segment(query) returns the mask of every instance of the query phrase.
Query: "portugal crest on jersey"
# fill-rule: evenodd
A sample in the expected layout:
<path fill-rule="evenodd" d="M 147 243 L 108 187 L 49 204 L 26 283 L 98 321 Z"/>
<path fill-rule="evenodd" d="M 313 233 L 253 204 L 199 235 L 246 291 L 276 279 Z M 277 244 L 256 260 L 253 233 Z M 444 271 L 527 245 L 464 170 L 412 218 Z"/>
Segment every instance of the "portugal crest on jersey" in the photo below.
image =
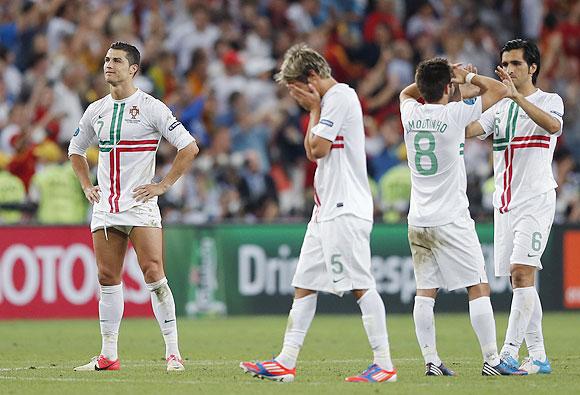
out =
<path fill-rule="evenodd" d="M 134 105 L 130 108 L 129 113 L 131 115 L 131 119 L 136 119 L 137 115 L 139 115 L 139 108 L 135 105 Z"/>

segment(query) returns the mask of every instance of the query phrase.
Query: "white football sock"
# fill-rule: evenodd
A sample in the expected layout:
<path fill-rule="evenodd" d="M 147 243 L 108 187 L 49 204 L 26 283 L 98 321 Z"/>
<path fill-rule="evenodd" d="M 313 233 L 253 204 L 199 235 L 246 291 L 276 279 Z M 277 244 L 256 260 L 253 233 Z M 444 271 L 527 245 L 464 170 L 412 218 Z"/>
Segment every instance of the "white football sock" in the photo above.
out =
<path fill-rule="evenodd" d="M 518 353 L 530 321 L 530 318 L 534 309 L 536 292 L 534 287 L 526 287 L 522 288 L 514 288 L 513 293 L 512 304 L 509 318 L 505 341 L 500 354 L 509 353 L 513 358 L 518 359 Z"/>
<path fill-rule="evenodd" d="M 425 361 L 425 364 L 432 363 L 437 366 L 441 366 L 441 360 L 438 355 L 436 345 L 436 336 L 434 314 L 434 310 L 435 299 L 433 298 L 420 296 L 415 296 L 415 301 L 413 313 L 413 316 L 415 324 L 415 330 L 418 342 Z"/>
<path fill-rule="evenodd" d="M 305 337 L 316 312 L 317 298 L 317 294 L 315 293 L 298 299 L 294 299 L 292 307 L 289 314 L 284 340 L 283 347 L 280 354 L 274 359 L 287 368 L 291 369 L 295 367 L 299 352 L 303 344 Z"/>
<path fill-rule="evenodd" d="M 100 285 L 99 315 L 100 323 L 100 327 L 102 338 L 102 348 L 100 354 L 105 356 L 109 360 L 114 361 L 118 359 L 117 348 L 119 329 L 124 310 L 123 287 L 122 283 L 118 285 L 108 286 Z"/>
<path fill-rule="evenodd" d="M 469 301 L 469 308 L 471 323 L 474 330 L 479 341 L 484 361 L 493 366 L 497 366 L 500 362 L 498 354 L 496 339 L 496 332 L 495 323 L 492 306 L 488 295 Z"/>
<path fill-rule="evenodd" d="M 535 302 L 534 307 L 527 330 L 525 334 L 525 339 L 528 350 L 529 356 L 535 360 L 546 361 L 546 355 L 544 343 L 544 339 L 542 329 L 542 317 L 543 315 L 541 302 L 537 290 L 534 289 Z"/>
<path fill-rule="evenodd" d="M 365 293 L 357 302 L 361 310 L 363 325 L 367 334 L 368 339 L 374 355 L 374 359 L 373 363 L 388 371 L 392 371 L 393 367 L 390 352 L 386 322 L 386 312 L 384 304 L 376 289 L 368 289 Z"/>
<path fill-rule="evenodd" d="M 151 293 L 151 301 L 154 313 L 160 327 L 166 346 L 166 358 L 171 355 L 175 355 L 179 358 L 181 358 L 178 347 L 178 335 L 176 319 L 174 299 L 170 288 L 167 283 L 166 277 L 154 283 L 145 284 Z"/>

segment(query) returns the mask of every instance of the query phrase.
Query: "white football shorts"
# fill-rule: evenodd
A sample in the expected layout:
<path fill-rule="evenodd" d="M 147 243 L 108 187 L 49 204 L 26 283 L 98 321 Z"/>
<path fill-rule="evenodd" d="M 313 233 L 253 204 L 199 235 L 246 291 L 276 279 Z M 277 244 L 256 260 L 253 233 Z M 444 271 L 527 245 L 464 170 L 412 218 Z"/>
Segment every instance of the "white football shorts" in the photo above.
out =
<path fill-rule="evenodd" d="M 152 200 L 118 213 L 112 213 L 100 211 L 93 209 L 91 224 L 91 233 L 103 228 L 106 234 L 106 228 L 114 228 L 128 235 L 135 226 L 144 227 L 152 227 L 161 228 L 161 217 L 159 207 L 155 201 Z"/>
<path fill-rule="evenodd" d="M 426 227 L 408 226 L 408 237 L 412 256 L 417 289 L 426 289 L 445 288 L 449 291 L 488 282 L 482 250 L 475 228 L 474 222 L 467 211 L 453 222 L 442 226 Z"/>
<path fill-rule="evenodd" d="M 527 200 L 527 202 L 502 214 L 496 208 L 494 214 L 494 263 L 496 276 L 510 276 L 511 264 L 520 264 L 532 266 L 542 269 L 541 258 L 546 246 L 555 214 L 556 194 L 554 189 Z"/>
<path fill-rule="evenodd" d="M 331 293 L 341 296 L 347 291 L 362 289 L 376 289 L 376 283 L 371 271 L 370 235 L 372 228 L 372 222 L 352 215 L 345 214 L 328 221 L 320 222 L 311 221 L 308 226 L 302 246 L 295 274 L 292 283 L 292 287 Z"/>

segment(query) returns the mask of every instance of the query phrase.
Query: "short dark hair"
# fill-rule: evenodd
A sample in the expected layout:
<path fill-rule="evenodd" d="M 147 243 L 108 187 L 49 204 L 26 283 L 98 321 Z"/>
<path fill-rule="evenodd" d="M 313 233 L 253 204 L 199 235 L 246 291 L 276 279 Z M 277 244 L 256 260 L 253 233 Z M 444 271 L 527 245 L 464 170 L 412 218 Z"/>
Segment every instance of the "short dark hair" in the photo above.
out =
<path fill-rule="evenodd" d="M 452 69 L 447 59 L 441 58 L 432 58 L 434 59 L 424 60 L 418 65 L 415 77 L 418 88 L 425 101 L 429 103 L 438 101 L 442 98 L 445 90 L 445 87 L 451 83 L 452 73 Z"/>
<path fill-rule="evenodd" d="M 130 66 L 135 64 L 140 67 L 140 53 L 138 49 L 134 46 L 125 42 L 118 41 L 111 44 L 110 49 L 115 49 L 124 51 L 128 60 Z"/>
<path fill-rule="evenodd" d="M 541 66 L 540 53 L 538 46 L 534 42 L 526 40 L 520 39 L 514 39 L 506 42 L 500 52 L 500 62 L 504 52 L 520 49 L 523 49 L 523 57 L 526 62 L 529 66 L 536 63 L 536 70 L 532 76 L 532 81 L 535 86 L 537 79 L 539 74 Z"/>

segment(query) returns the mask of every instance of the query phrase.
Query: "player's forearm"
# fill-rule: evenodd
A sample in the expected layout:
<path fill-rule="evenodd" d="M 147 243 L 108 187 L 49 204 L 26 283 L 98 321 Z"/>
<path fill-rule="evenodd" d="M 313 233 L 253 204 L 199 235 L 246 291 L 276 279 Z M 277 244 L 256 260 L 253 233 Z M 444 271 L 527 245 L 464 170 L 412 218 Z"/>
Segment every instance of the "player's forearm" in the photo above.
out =
<path fill-rule="evenodd" d="M 459 87 L 460 87 L 460 85 L 455 83 L 453 85 L 453 91 L 449 98 L 449 102 L 457 102 L 462 100 L 462 93 Z"/>
<path fill-rule="evenodd" d="M 315 160 L 312 156 L 309 140 L 310 140 L 310 132 L 307 130 L 304 140 L 304 147 L 306 155 L 308 160 L 312 161 L 316 161 Z"/>
<path fill-rule="evenodd" d="M 187 171 L 189 170 L 195 157 L 197 156 L 199 149 L 195 142 L 191 142 L 188 146 L 178 151 L 173 163 L 168 173 L 159 184 L 166 191 Z"/>
<path fill-rule="evenodd" d="M 476 121 L 471 123 L 465 128 L 465 136 L 466 138 L 470 138 L 482 135 L 484 132 L 483 128 L 479 122 Z"/>
<path fill-rule="evenodd" d="M 407 99 L 411 99 L 418 100 L 421 96 L 420 92 L 415 82 L 405 88 L 401 92 L 399 97 L 401 102 Z"/>
<path fill-rule="evenodd" d="M 70 162 L 71 160 L 72 167 L 80 183 L 83 190 L 86 188 L 93 186 L 93 185 L 90 179 L 90 171 L 88 163 L 85 157 L 77 154 L 72 154 L 69 156 Z"/>
<path fill-rule="evenodd" d="M 480 88 L 480 92 L 482 99 L 482 108 L 484 112 L 486 110 L 503 98 L 507 96 L 508 92 L 508 88 L 501 82 L 492 78 L 487 77 L 479 75 L 475 75 L 471 80 L 471 84 L 472 84 Z"/>
<path fill-rule="evenodd" d="M 536 106 L 525 98 L 523 95 L 519 94 L 518 96 L 513 98 L 513 99 L 526 113 L 536 124 L 551 134 L 553 134 L 559 131 L 561 127 L 560 123 L 558 120 Z"/>
<path fill-rule="evenodd" d="M 459 91 L 460 89 L 462 99 L 468 99 L 476 97 L 481 95 L 482 93 L 479 87 L 476 86 L 472 84 L 460 84 L 459 87 Z"/>
<path fill-rule="evenodd" d="M 310 116 L 306 134 L 304 142 L 307 158 L 311 161 L 315 161 L 316 159 L 313 154 L 313 149 L 311 141 L 312 141 L 312 135 L 311 131 L 314 126 L 320 121 L 320 110 L 321 109 L 317 108 L 310 111 Z"/>

